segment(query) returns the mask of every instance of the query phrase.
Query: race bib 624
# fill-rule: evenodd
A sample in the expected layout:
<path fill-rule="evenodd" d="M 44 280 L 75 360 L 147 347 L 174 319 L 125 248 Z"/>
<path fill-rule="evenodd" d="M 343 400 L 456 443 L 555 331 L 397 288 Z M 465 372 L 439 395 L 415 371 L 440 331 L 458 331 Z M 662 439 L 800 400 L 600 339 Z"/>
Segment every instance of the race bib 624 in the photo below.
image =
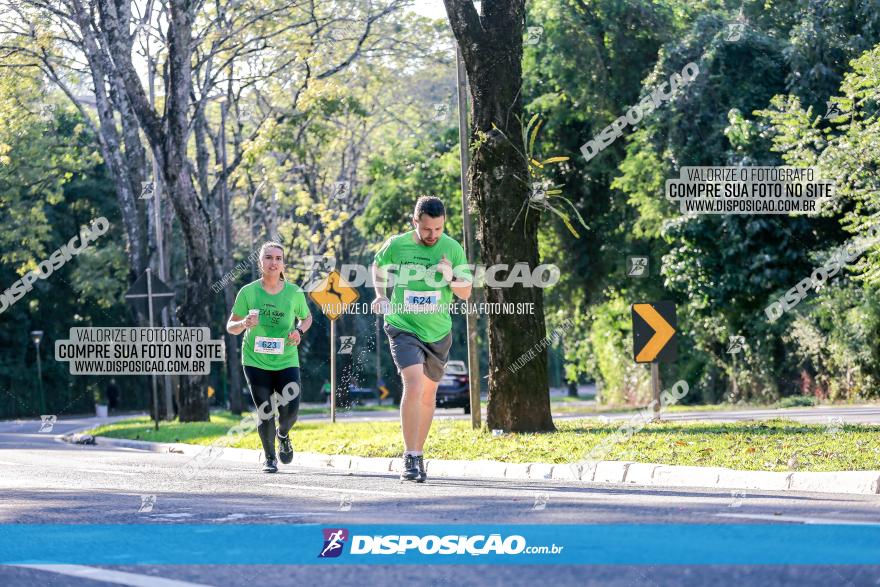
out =
<path fill-rule="evenodd" d="M 438 307 L 440 299 L 440 292 L 436 290 L 422 291 L 405 290 L 403 299 L 404 305 L 404 310 L 412 312 L 433 312 L 438 311 Z"/>

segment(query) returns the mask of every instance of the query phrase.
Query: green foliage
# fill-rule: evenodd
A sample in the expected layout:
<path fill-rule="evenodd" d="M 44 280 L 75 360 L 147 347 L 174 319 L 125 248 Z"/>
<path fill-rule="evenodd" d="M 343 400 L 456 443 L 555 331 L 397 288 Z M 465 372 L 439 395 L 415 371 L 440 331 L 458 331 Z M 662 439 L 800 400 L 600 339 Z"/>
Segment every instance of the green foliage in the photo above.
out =
<path fill-rule="evenodd" d="M 880 298 L 876 289 L 869 286 L 866 291 L 858 282 L 851 281 L 826 288 L 794 317 L 787 341 L 803 364 L 801 392 L 817 398 L 838 401 L 857 401 L 876 397 L 880 391 L 880 347 L 876 344 L 880 337 Z"/>
<path fill-rule="evenodd" d="M 645 404 L 651 396 L 650 377 L 645 366 L 633 363 L 630 307 L 623 298 L 613 296 L 609 301 L 597 307 L 594 313 L 595 318 L 590 327 L 590 344 L 597 358 L 598 375 L 603 384 L 599 390 L 599 398 L 602 403 L 621 404 Z"/>
<path fill-rule="evenodd" d="M 789 396 L 779 401 L 778 406 L 780 408 L 809 407 L 816 405 L 816 401 L 814 398 L 807 396 Z"/>
<path fill-rule="evenodd" d="M 565 156 L 555 156 L 539 161 L 539 156 L 535 149 L 535 142 L 543 122 L 536 113 L 526 124 L 520 119 L 522 138 L 522 143 L 525 147 L 525 153 L 519 152 L 514 143 L 499 129 L 493 123 L 493 128 L 518 151 L 528 171 L 528 181 L 518 180 L 523 183 L 529 194 L 527 198 L 523 203 L 513 222 L 514 226 L 524 210 L 525 218 L 523 222 L 523 231 L 525 229 L 529 212 L 533 210 L 539 213 L 544 210 L 548 210 L 560 218 L 566 227 L 576 239 L 580 237 L 574 227 L 568 212 L 569 207 L 582 227 L 588 229 L 576 208 L 569 199 L 563 196 L 562 185 L 551 185 L 550 181 L 546 179 L 546 165 L 564 163 L 570 159 Z M 568 205 L 563 207 L 562 202 Z"/>
<path fill-rule="evenodd" d="M 356 220 L 356 227 L 377 249 L 388 236 L 412 229 L 411 222 L 415 201 L 422 194 L 436 195 L 442 199 L 447 210 L 445 232 L 460 241 L 461 233 L 461 193 L 459 179 L 458 132 L 451 129 L 439 133 L 431 132 L 415 136 L 390 140 L 382 151 L 371 156 L 367 170 L 367 180 L 372 196 L 362 216 Z"/>
<path fill-rule="evenodd" d="M 69 326 L 123 323 L 127 313 L 119 292 L 126 285 L 125 246 L 120 237 L 118 210 L 90 128 L 75 109 L 64 104 L 62 97 L 48 94 L 48 88 L 22 70 L 8 67 L 0 77 L 0 212 L 4 220 L 0 238 L 0 292 L 23 276 L 100 215 L 110 220 L 111 230 L 46 279 L 37 279 L 32 289 L 0 315 L 0 417 L 33 416 L 41 412 L 36 364 L 36 351 L 28 333 L 32 330 L 44 330 L 41 352 L 47 413 L 93 411 L 85 379 L 69 376 L 67 364 L 51 360 L 55 339 L 68 337 Z M 15 65 L 15 58 L 8 58 L 7 65 Z"/>

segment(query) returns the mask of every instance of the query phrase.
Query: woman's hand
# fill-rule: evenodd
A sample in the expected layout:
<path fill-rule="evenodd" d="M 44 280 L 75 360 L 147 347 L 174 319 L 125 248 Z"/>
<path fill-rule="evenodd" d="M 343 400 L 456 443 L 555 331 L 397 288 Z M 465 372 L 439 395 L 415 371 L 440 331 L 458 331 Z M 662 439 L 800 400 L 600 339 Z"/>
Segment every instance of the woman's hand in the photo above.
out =
<path fill-rule="evenodd" d="M 251 328 L 255 327 L 259 325 L 259 316 L 256 314 L 249 314 L 242 322 L 245 328 Z"/>
<path fill-rule="evenodd" d="M 287 341 L 297 346 L 298 346 L 301 341 L 301 337 L 299 331 L 293 330 L 288 334 Z"/>

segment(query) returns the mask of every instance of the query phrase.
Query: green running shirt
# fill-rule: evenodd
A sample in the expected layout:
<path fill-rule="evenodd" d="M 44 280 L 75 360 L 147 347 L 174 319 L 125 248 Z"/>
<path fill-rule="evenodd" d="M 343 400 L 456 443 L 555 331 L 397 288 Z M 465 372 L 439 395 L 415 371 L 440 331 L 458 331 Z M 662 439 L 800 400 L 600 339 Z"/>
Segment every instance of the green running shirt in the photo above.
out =
<path fill-rule="evenodd" d="M 462 246 L 454 239 L 443 233 L 435 245 L 427 246 L 414 241 L 414 230 L 390 237 L 375 255 L 375 264 L 379 267 L 396 265 L 394 288 L 390 300 L 394 310 L 385 316 L 386 323 L 415 335 L 424 342 L 431 343 L 441 340 L 451 331 L 452 321 L 447 308 L 437 308 L 451 303 L 454 295 L 450 285 L 437 286 L 443 277 L 436 269 L 428 269 L 439 263 L 444 255 L 450 262 L 457 278 L 472 281 L 472 275 Z M 418 278 L 414 274 L 416 270 L 402 271 L 404 266 L 422 266 L 425 270 L 424 278 Z M 414 311 L 406 311 L 408 306 Z"/>
<path fill-rule="evenodd" d="M 295 327 L 295 318 L 304 319 L 310 314 L 305 295 L 299 286 L 286 282 L 284 288 L 276 294 L 268 294 L 259 279 L 242 287 L 236 297 L 232 310 L 233 315 L 246 317 L 251 309 L 259 309 L 259 325 L 244 332 L 242 352 L 242 365 L 275 371 L 290 367 L 299 367 L 298 348 L 287 340 L 287 336 Z"/>

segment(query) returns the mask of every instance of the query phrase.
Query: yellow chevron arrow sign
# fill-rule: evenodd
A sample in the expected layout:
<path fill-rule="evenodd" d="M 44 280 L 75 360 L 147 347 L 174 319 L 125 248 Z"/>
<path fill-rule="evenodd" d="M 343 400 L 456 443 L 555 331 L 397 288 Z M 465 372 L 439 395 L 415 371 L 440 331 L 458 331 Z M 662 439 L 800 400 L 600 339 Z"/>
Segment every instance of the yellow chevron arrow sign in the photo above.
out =
<path fill-rule="evenodd" d="M 637 363 L 649 363 L 657 361 L 668 362 L 675 361 L 677 352 L 676 329 L 676 315 L 674 302 L 666 301 L 648 303 L 637 303 L 632 305 L 633 333 L 633 342 L 634 358 Z"/>

